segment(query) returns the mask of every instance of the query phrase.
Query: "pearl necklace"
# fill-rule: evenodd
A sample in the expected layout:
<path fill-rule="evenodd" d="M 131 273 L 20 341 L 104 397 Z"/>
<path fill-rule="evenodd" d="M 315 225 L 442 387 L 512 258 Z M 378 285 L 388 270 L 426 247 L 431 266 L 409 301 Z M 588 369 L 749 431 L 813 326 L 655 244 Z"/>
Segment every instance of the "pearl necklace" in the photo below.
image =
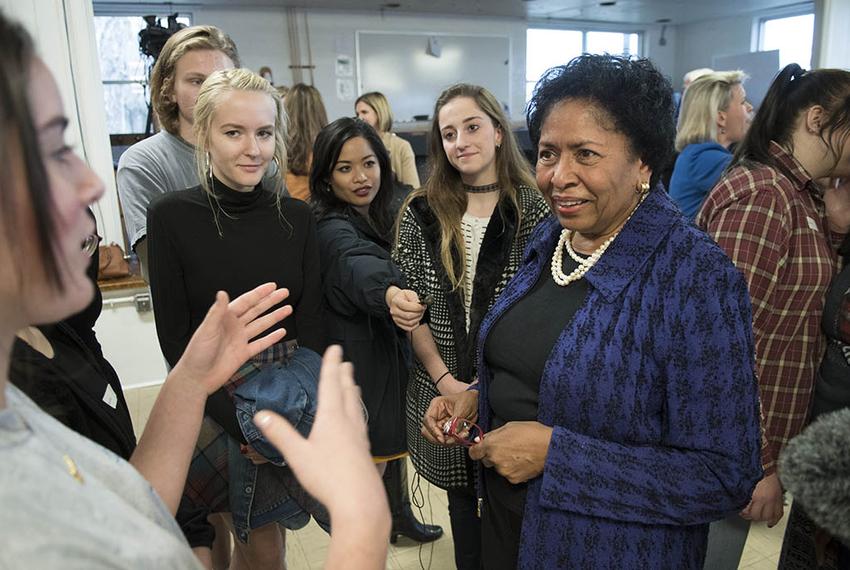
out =
<path fill-rule="evenodd" d="M 573 282 L 583 278 L 586 273 L 591 269 L 614 240 L 619 233 L 619 230 L 609 238 L 588 257 L 584 258 L 578 255 L 572 247 L 571 240 L 573 232 L 568 229 L 563 229 L 552 259 L 551 266 L 552 277 L 556 283 L 561 286 L 566 286 Z M 571 258 L 579 265 L 569 275 L 565 275 L 563 271 L 563 251 L 566 249 Z"/>
<path fill-rule="evenodd" d="M 574 232 L 568 229 L 563 229 L 551 261 L 551 273 L 554 281 L 561 286 L 566 286 L 573 282 L 581 279 L 597 262 L 622 230 L 648 194 L 648 192 L 643 194 L 635 207 L 620 227 L 587 258 L 583 258 L 575 252 L 571 244 L 572 237 Z M 578 265 L 568 276 L 563 273 L 563 253 L 565 249 L 569 255 Z"/>

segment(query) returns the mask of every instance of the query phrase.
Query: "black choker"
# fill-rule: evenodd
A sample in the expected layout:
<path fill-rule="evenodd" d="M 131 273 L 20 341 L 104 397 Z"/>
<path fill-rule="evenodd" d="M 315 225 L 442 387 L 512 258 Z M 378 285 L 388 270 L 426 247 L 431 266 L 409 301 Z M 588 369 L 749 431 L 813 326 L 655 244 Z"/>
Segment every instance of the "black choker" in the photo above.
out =
<path fill-rule="evenodd" d="M 474 186 L 463 184 L 464 190 L 468 193 L 486 193 L 496 191 L 500 189 L 500 184 L 497 182 L 494 183 L 480 186 Z"/>

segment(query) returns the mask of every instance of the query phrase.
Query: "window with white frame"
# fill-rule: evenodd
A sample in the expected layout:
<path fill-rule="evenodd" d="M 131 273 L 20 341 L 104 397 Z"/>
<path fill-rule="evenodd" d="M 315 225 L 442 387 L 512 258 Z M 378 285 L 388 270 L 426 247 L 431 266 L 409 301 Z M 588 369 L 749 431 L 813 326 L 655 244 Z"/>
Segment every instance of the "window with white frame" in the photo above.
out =
<path fill-rule="evenodd" d="M 139 32 L 148 26 L 142 16 L 112 15 L 95 15 L 95 29 L 103 87 L 108 130 L 110 134 L 121 134 L 144 133 L 148 115 L 148 105 L 150 97 L 148 85 L 149 72 L 153 59 L 140 53 Z M 177 21 L 182 24 L 191 25 L 190 16 L 178 16 Z M 163 23 L 166 16 L 161 16 Z"/>
<path fill-rule="evenodd" d="M 584 53 L 590 53 L 635 56 L 639 55 L 640 33 L 539 28 L 529 28 L 527 32 L 526 55 L 526 100 L 530 99 L 534 86 L 545 71 L 553 67 L 564 64 Z"/>
<path fill-rule="evenodd" d="M 812 53 L 814 29 L 814 13 L 803 13 L 802 14 L 790 15 L 762 19 L 759 24 L 759 51 L 779 50 L 780 62 L 780 68 L 792 63 L 797 63 L 806 70 L 812 67 Z"/>

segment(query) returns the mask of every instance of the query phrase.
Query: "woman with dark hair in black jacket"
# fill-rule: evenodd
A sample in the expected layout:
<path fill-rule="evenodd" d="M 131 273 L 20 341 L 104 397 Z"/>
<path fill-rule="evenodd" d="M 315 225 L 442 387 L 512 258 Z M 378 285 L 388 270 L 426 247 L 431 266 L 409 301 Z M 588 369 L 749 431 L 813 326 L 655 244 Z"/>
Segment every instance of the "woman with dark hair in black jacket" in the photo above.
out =
<path fill-rule="evenodd" d="M 367 413 L 371 451 L 380 472 L 387 471 L 385 479 L 393 517 L 392 542 L 400 533 L 422 543 L 440 537 L 443 529 L 418 522 L 410 511 L 403 457 L 407 455 L 404 406 L 411 348 L 405 333 L 396 326 L 391 315 L 393 308 L 419 313 L 425 309 L 417 303 L 407 303 L 406 280 L 390 258 L 394 220 L 405 192 L 394 187 L 388 153 L 375 130 L 364 121 L 342 117 L 321 130 L 314 143 L 310 185 L 313 207 L 318 219 L 317 230 L 321 259 L 322 282 L 326 311 L 326 336 L 330 343 L 342 345 L 345 358 L 353 363 Z"/>

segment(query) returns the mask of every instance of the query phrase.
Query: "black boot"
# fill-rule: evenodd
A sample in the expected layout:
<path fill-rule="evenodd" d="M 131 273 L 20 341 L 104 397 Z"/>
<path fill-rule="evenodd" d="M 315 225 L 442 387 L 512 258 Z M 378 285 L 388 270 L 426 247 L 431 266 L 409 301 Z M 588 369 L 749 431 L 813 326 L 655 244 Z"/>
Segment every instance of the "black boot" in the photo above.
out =
<path fill-rule="evenodd" d="M 386 468 L 383 479 L 389 502 L 392 519 L 392 527 L 390 542 L 395 544 L 399 536 L 404 536 L 417 542 L 430 542 L 442 536 L 443 530 L 440 526 L 425 524 L 417 520 L 412 510 L 409 498 L 406 465 L 406 459 L 399 459 L 388 462 Z"/>

